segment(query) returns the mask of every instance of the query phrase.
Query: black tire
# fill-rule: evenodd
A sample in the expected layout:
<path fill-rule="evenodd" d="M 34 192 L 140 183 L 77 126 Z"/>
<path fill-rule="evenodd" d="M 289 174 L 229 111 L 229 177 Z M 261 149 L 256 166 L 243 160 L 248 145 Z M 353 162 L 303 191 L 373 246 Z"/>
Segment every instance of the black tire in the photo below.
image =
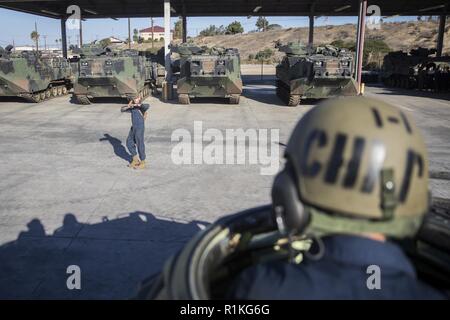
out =
<path fill-rule="evenodd" d="M 88 97 L 84 95 L 75 95 L 76 101 L 79 103 L 77 104 L 86 105 L 90 105 L 91 103 Z"/>

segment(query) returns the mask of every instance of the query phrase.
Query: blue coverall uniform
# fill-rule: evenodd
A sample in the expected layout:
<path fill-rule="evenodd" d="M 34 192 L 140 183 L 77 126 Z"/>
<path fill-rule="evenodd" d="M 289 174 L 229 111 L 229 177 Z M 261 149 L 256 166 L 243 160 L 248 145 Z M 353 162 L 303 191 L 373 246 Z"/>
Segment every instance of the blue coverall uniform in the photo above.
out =
<path fill-rule="evenodd" d="M 320 260 L 314 261 L 307 259 L 299 265 L 291 264 L 281 261 L 271 262 L 250 267 L 241 272 L 233 282 L 230 289 L 229 298 L 238 299 L 264 300 L 269 299 L 390 299 L 449 299 L 443 293 L 419 281 L 413 266 L 400 248 L 392 242 L 381 242 L 362 237 L 341 235 L 323 237 L 325 250 L 324 255 Z M 369 289 L 367 282 L 372 273 L 368 273 L 367 268 L 372 265 L 380 266 L 380 289 Z"/>
<path fill-rule="evenodd" d="M 132 126 L 130 129 L 126 143 L 128 149 L 130 153 L 134 158 L 139 152 L 139 157 L 141 161 L 144 161 L 146 158 L 144 138 L 145 125 L 144 116 L 145 112 L 150 108 L 147 104 L 141 104 L 140 107 L 136 107 L 126 110 L 131 113 Z M 136 146 L 138 151 L 136 153 Z"/>

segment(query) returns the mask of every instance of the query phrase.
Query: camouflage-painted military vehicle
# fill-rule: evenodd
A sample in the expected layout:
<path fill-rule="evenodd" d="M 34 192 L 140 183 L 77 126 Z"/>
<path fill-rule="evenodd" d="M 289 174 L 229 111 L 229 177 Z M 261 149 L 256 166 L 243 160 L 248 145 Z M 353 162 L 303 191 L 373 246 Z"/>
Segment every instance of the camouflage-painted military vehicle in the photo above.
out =
<path fill-rule="evenodd" d="M 0 96 L 16 96 L 21 97 L 30 102 L 38 103 L 55 97 L 67 94 L 72 86 L 73 76 L 70 64 L 65 58 L 59 57 L 51 53 L 47 53 L 32 51 L 26 51 L 18 53 L 12 52 L 13 47 L 9 46 L 4 49 L 0 47 Z"/>
<path fill-rule="evenodd" d="M 238 50 L 233 48 L 201 48 L 191 44 L 182 44 L 171 48 L 172 52 L 177 52 L 180 56 L 180 72 L 177 87 L 178 99 L 181 104 L 190 104 L 190 98 L 205 97 L 219 97 L 228 98 L 230 104 L 238 104 L 242 90 L 242 82 L 240 68 L 240 58 Z"/>
<path fill-rule="evenodd" d="M 340 49 L 330 45 L 315 48 L 298 43 L 290 43 L 283 45 L 278 41 L 275 47 L 280 51 L 286 54 L 280 63 L 276 68 L 276 77 L 277 75 L 276 90 L 277 96 L 289 106 L 297 106 L 303 98 L 315 99 L 327 98 L 337 96 L 353 96 L 358 94 L 358 90 L 356 82 L 352 77 L 353 71 L 353 54 L 344 49 Z"/>
<path fill-rule="evenodd" d="M 163 83 L 165 79 L 165 65 L 164 48 L 160 48 L 156 53 L 152 53 L 147 51 L 144 53 L 147 58 L 148 62 L 150 65 L 150 70 L 152 85 L 155 93 L 157 88 L 161 88 Z"/>
<path fill-rule="evenodd" d="M 443 57 L 436 57 L 427 59 L 427 60 L 419 65 L 417 75 L 417 88 L 421 90 L 432 90 L 436 92 L 448 91 L 450 88 L 450 56 L 445 56 Z"/>
<path fill-rule="evenodd" d="M 145 56 L 136 50 L 112 50 L 109 48 L 102 48 L 97 45 L 85 45 L 79 51 L 80 58 L 78 78 L 74 85 L 74 96 L 79 103 L 84 104 L 90 104 L 90 99 L 101 97 L 114 97 L 131 99 L 137 97 L 145 98 L 151 93 L 151 72 L 150 65 Z"/>
<path fill-rule="evenodd" d="M 155 274 L 146 279 L 141 285 L 136 299 L 169 300 L 185 300 L 228 299 L 229 287 L 237 275 L 245 268 L 272 261 L 301 264 L 301 259 L 296 261 L 293 257 L 304 258 L 311 247 L 312 242 L 300 234 L 286 235 L 279 231 L 276 221 L 276 217 L 271 205 L 251 209 L 221 218 L 196 235 L 174 256 L 168 259 L 160 273 Z M 446 199 L 434 199 L 432 207 L 426 217 L 415 243 L 401 243 L 402 247 L 411 259 L 422 280 L 432 284 L 439 284 L 439 287 L 448 291 L 450 287 L 450 266 L 448 262 L 450 255 L 450 201 Z"/>
<path fill-rule="evenodd" d="M 432 58 L 429 57 L 437 51 L 434 49 L 419 48 L 411 50 L 409 54 L 402 51 L 391 52 L 384 57 L 381 75 L 381 79 L 384 84 L 389 87 L 410 88 L 419 88 L 419 73 L 423 72 L 428 61 Z"/>

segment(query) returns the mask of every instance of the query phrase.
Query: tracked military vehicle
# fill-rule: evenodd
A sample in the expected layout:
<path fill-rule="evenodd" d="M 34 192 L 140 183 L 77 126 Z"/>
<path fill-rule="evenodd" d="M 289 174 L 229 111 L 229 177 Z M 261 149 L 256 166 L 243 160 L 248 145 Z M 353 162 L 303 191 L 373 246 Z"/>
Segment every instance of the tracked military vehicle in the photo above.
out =
<path fill-rule="evenodd" d="M 114 97 L 131 99 L 137 97 L 145 98 L 150 94 L 152 85 L 150 64 L 144 55 L 135 50 L 112 50 L 109 48 L 102 48 L 96 45 L 88 45 L 82 47 L 79 51 L 80 57 L 78 78 L 74 86 L 74 96 L 79 103 L 84 104 L 90 104 L 92 98 L 105 97 Z"/>
<path fill-rule="evenodd" d="M 137 299 L 168 300 L 185 300 L 230 299 L 226 294 L 235 276 L 246 267 L 263 263 L 274 261 L 298 264 L 292 257 L 305 257 L 312 246 L 312 241 L 299 234 L 289 236 L 279 232 L 272 206 L 268 205 L 237 213 L 220 219 L 192 238 L 186 246 L 177 254 L 166 262 L 162 271 L 146 279 L 141 285 Z M 450 266 L 448 262 L 450 255 L 450 201 L 446 199 L 434 199 L 432 207 L 426 217 L 415 243 L 408 243 L 402 244 L 403 249 L 407 252 L 418 272 L 423 280 L 446 290 L 450 289 Z"/>
<path fill-rule="evenodd" d="M 162 48 L 155 53 L 148 52 L 148 51 L 144 53 L 147 58 L 148 62 L 150 65 L 150 70 L 152 87 L 156 93 L 157 88 L 161 88 L 163 83 L 165 79 L 165 66 L 164 68 L 165 61 L 164 52 L 164 48 Z"/>
<path fill-rule="evenodd" d="M 436 92 L 448 91 L 450 88 L 450 56 L 445 56 L 443 57 L 438 57 L 430 58 L 425 61 L 418 66 L 417 79 L 417 88 L 421 90 L 432 90 Z"/>
<path fill-rule="evenodd" d="M 423 72 L 428 72 L 427 67 L 428 62 L 431 58 L 430 56 L 437 51 L 434 49 L 418 48 L 410 51 L 409 53 L 400 51 L 391 52 L 384 57 L 381 75 L 381 79 L 384 84 L 389 87 L 410 88 L 408 89 L 423 87 L 424 83 L 419 81 L 419 78 L 424 76 Z"/>
<path fill-rule="evenodd" d="M 202 48 L 189 44 L 183 44 L 171 48 L 173 52 L 180 54 L 180 72 L 177 87 L 178 99 L 181 104 L 189 104 L 191 98 L 204 97 L 219 97 L 228 98 L 230 104 L 238 104 L 242 90 L 242 82 L 240 68 L 240 58 L 238 50 L 233 48 Z"/>
<path fill-rule="evenodd" d="M 319 47 L 315 48 L 298 43 L 290 43 L 283 45 L 278 42 L 275 47 L 280 51 L 286 54 L 281 63 L 277 65 L 276 70 L 277 81 L 276 84 L 276 90 L 277 96 L 289 106 L 297 106 L 303 98 L 315 99 L 327 98 L 337 96 L 353 96 L 358 94 L 358 89 L 355 81 L 352 76 L 353 72 L 353 55 L 348 51 L 328 45 L 324 47 Z"/>
<path fill-rule="evenodd" d="M 37 103 L 62 95 L 66 95 L 71 88 L 74 76 L 72 72 L 70 64 L 66 59 L 50 53 L 24 51 L 19 53 L 12 52 L 13 46 L 9 46 L 4 49 L 0 47 L 0 96 L 14 96 L 21 97 L 30 102 Z"/>

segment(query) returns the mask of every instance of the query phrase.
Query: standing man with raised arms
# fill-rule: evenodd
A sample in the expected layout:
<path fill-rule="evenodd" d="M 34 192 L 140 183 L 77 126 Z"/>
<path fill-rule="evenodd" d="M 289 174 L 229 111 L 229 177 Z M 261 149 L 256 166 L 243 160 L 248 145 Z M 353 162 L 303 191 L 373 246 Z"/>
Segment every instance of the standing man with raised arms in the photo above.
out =
<path fill-rule="evenodd" d="M 129 151 L 132 156 L 132 160 L 129 165 L 130 168 L 137 169 L 144 169 L 146 157 L 145 148 L 144 134 L 145 130 L 145 121 L 147 118 L 149 106 L 148 104 L 142 104 L 141 100 L 142 99 L 138 97 L 130 101 L 129 104 L 121 109 L 122 112 L 130 112 L 132 125 L 129 132 L 126 144 Z"/>

